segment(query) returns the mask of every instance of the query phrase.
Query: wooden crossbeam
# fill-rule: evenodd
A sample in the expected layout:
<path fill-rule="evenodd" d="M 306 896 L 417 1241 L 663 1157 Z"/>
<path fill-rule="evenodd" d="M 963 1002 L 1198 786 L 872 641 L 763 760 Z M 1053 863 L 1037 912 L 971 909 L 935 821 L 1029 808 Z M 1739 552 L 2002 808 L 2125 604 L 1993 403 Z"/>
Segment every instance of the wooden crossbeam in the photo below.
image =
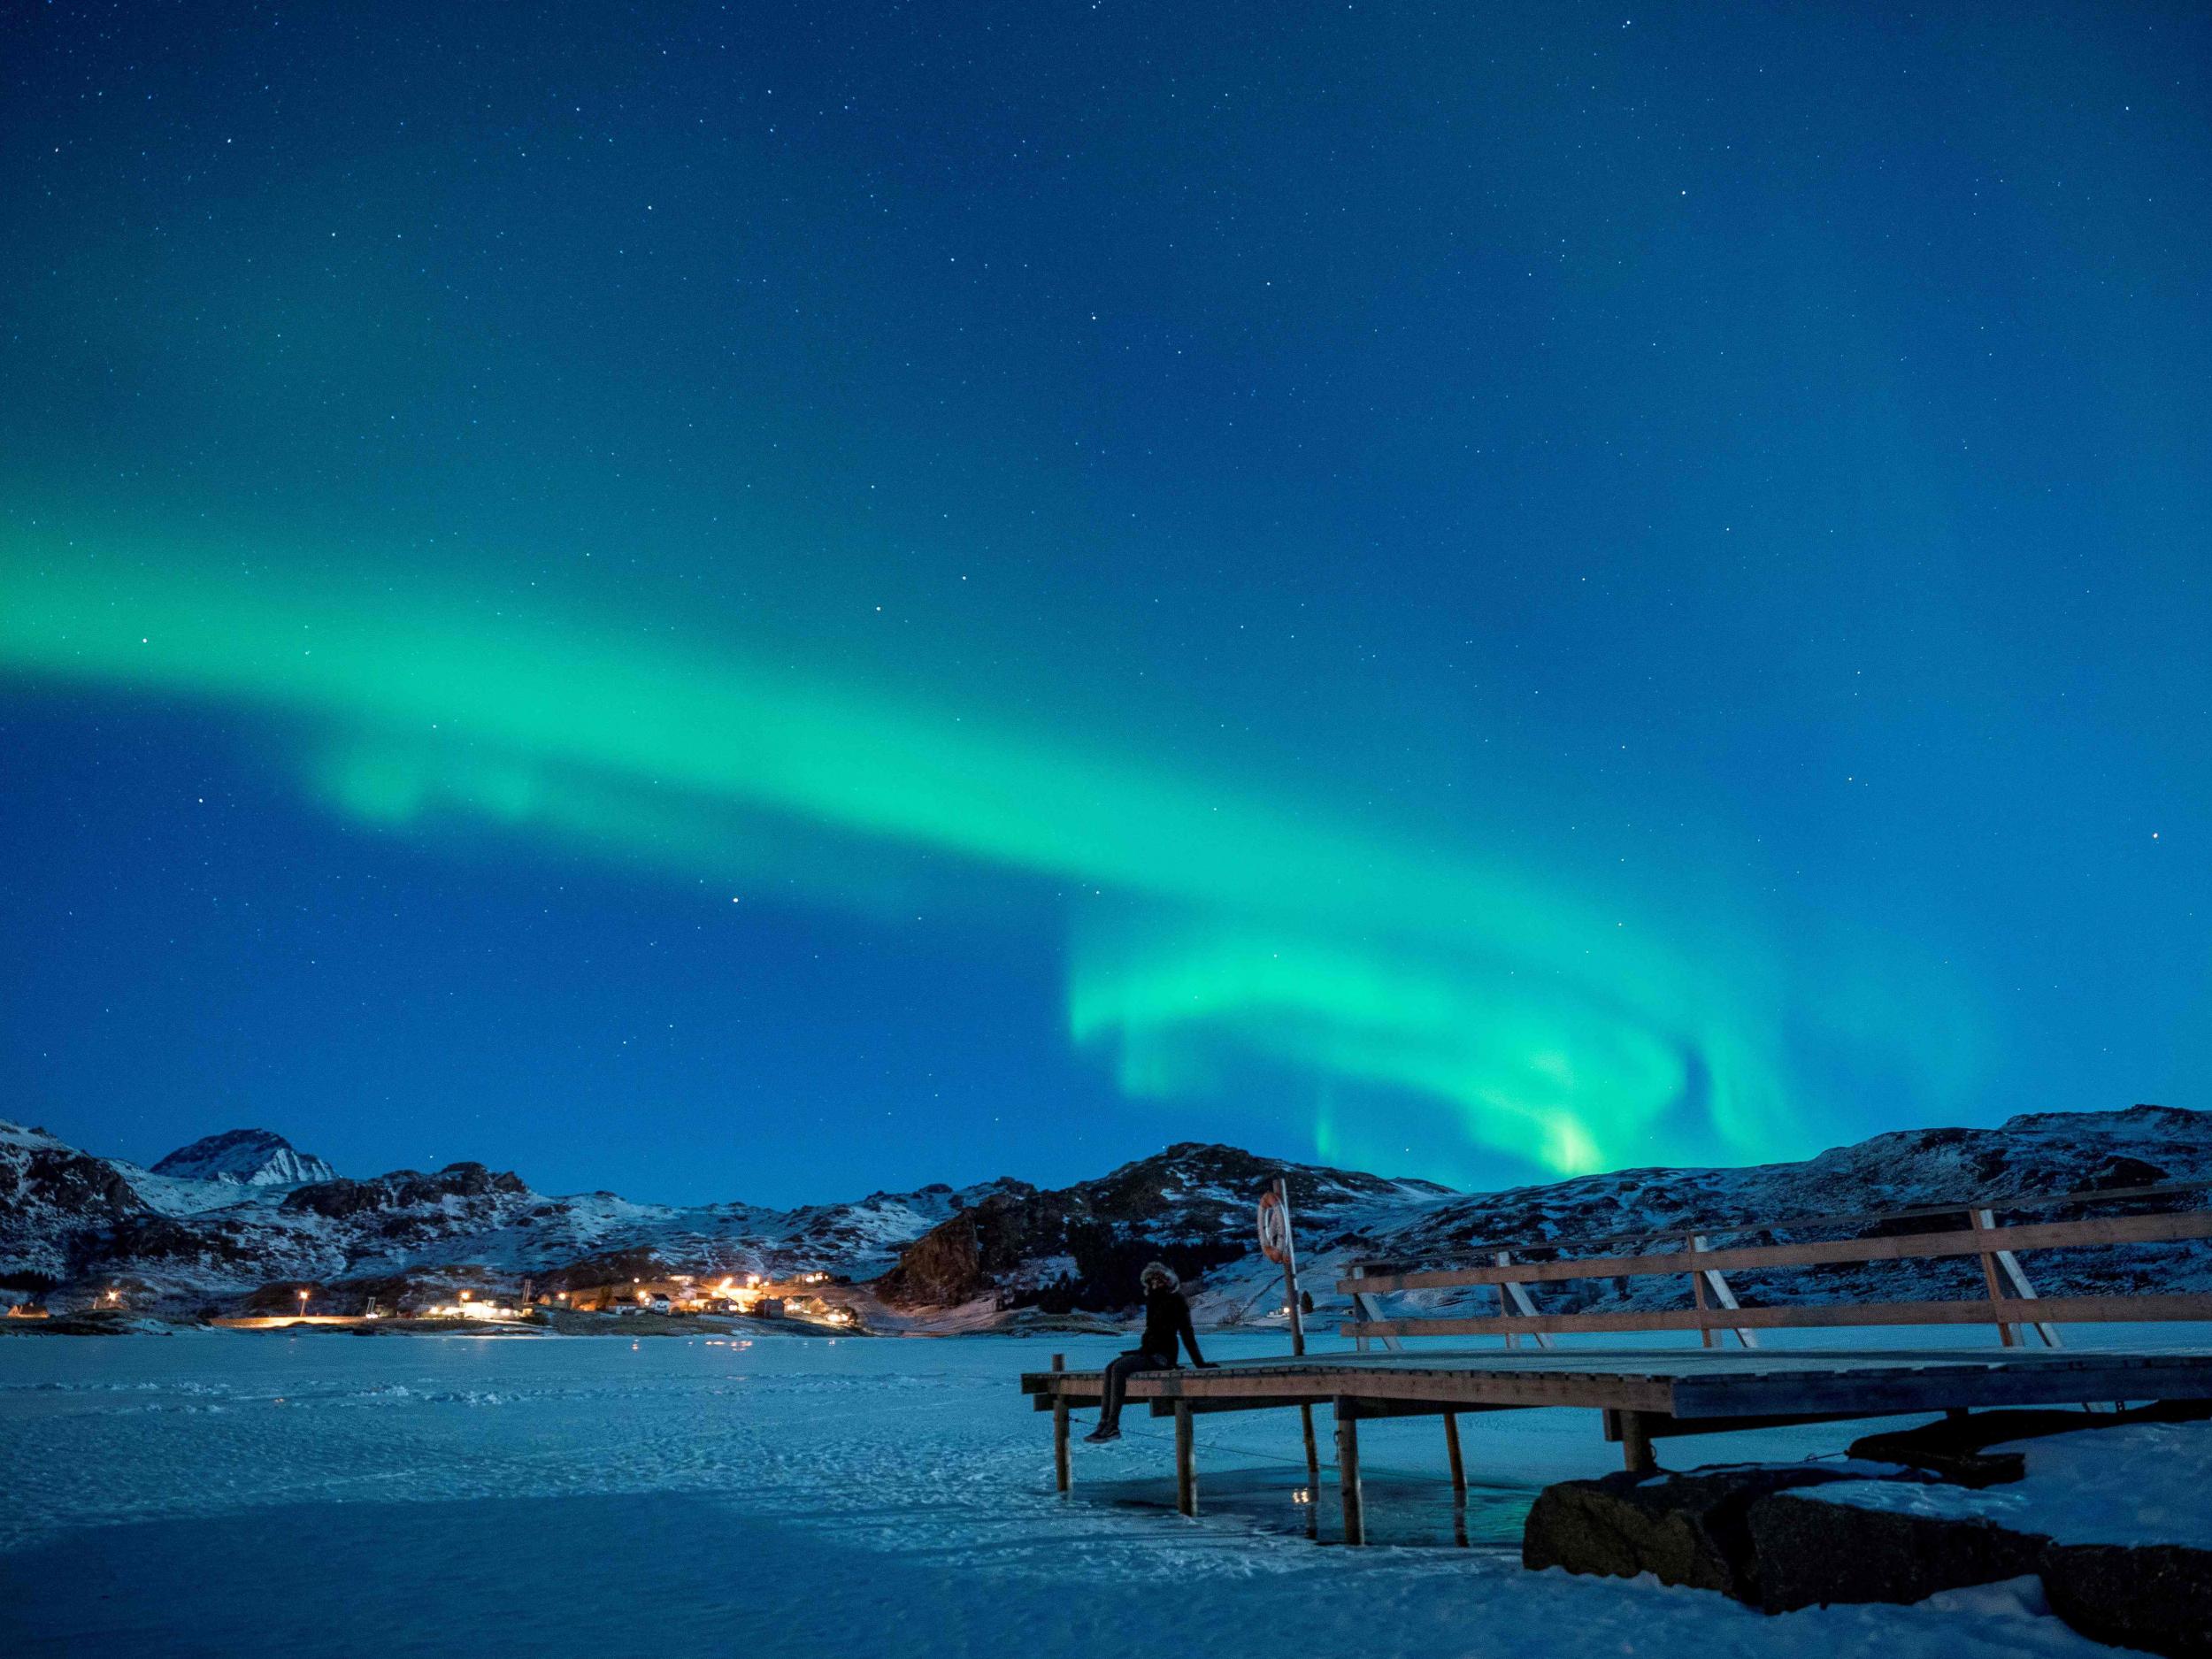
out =
<path fill-rule="evenodd" d="M 1194 1399 L 1186 1402 L 1193 1411 L 1201 1414 L 1246 1410 L 1279 1409 L 1308 1404 L 1310 1401 L 1296 1395 L 1256 1394 L 1217 1400 Z M 1163 1396 L 1151 1399 L 1146 1402 L 1151 1416 L 1160 1417 L 1173 1417 L 1178 1408 L 1179 1399 Z"/>
<path fill-rule="evenodd" d="M 1375 1273 L 1338 1282 L 1339 1291 L 1371 1297 L 1406 1291 L 1704 1271 L 1709 1273 L 1844 1263 L 1979 1256 L 1993 1249 L 2006 1252 L 2212 1239 L 2212 1210 L 2168 1215 L 2090 1218 L 2074 1221 L 1694 1252 L 1689 1251 L 1394 1273 Z"/>
<path fill-rule="evenodd" d="M 1497 1317 L 1422 1317 L 1343 1323 L 1340 1333 L 1348 1336 L 1500 1336 L 1510 1331 L 1596 1333 L 1741 1328 L 1755 1329 L 1900 1325 L 1986 1325 L 1992 1320 L 1989 1302 L 1976 1301 L 1801 1305 L 1775 1307 L 1606 1311 Z M 2039 1298 L 2035 1308 L 2044 1321 L 2059 1324 L 2212 1319 L 2212 1294 L 2170 1294 L 2131 1295 Z"/>

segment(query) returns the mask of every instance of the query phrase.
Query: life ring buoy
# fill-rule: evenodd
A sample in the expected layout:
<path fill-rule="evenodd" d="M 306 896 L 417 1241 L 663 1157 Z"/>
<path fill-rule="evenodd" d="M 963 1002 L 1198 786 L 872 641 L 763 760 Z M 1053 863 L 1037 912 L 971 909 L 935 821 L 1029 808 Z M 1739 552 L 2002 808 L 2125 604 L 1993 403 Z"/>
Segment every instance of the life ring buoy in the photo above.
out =
<path fill-rule="evenodd" d="M 1287 1210 L 1279 1194 L 1271 1187 L 1260 1195 L 1257 1212 L 1257 1234 L 1262 1253 L 1271 1262 L 1282 1265 L 1289 1260 L 1291 1239 Z"/>

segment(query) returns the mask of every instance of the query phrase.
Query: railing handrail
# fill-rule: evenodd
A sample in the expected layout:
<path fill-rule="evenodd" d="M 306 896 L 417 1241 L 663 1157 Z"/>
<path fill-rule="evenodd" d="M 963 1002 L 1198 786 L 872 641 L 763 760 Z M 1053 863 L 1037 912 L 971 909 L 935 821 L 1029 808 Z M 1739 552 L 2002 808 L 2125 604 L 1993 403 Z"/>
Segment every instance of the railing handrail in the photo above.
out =
<path fill-rule="evenodd" d="M 1989 1256 L 1995 1252 L 2104 1248 L 2124 1244 L 2193 1241 L 2212 1238 L 2212 1211 L 2194 1211 L 2097 1218 L 1721 1249 L 1699 1248 L 1632 1256 L 1599 1256 L 1543 1263 L 1524 1262 L 1472 1267 L 1362 1275 L 1339 1280 L 1340 1292 L 1379 1295 L 1421 1290 L 1560 1282 L 1591 1279 L 1659 1277 Z"/>
<path fill-rule="evenodd" d="M 1866 1226 L 1890 1222 L 1966 1215 L 1977 1210 L 2008 1212 L 2072 1204 L 2115 1202 L 2212 1190 L 2212 1176 L 2124 1188 L 2079 1189 L 2066 1193 L 1973 1198 L 1883 1212 L 1794 1217 L 1778 1220 L 1751 1219 L 1735 1223 L 1686 1222 L 1618 1233 L 1532 1240 L 1525 1236 L 1500 1238 L 1454 1246 L 1454 1253 L 1571 1249 L 1663 1240 L 1682 1240 L 1692 1235 L 1716 1237 L 1755 1232 L 1788 1232 Z M 1391 1257 L 1354 1257 L 1349 1264 L 1371 1274 L 1389 1275 L 1417 1270 Z"/>

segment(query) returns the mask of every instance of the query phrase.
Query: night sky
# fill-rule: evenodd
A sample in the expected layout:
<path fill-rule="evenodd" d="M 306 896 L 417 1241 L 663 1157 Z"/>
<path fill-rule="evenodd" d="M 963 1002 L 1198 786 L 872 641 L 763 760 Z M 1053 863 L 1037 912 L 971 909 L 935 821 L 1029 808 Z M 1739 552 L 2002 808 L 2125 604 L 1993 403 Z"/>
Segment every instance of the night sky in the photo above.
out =
<path fill-rule="evenodd" d="M 2212 1099 L 2212 19 L 2200 6 L 962 4 L 11 6 L 0 62 L 0 1114 L 142 1161 L 215 1129 L 268 1125 L 355 1173 L 477 1157 L 550 1189 L 786 1203 L 1004 1173 L 1058 1184 L 1188 1138 L 1483 1187 L 1630 1164 L 1795 1157 L 1887 1127 Z"/>

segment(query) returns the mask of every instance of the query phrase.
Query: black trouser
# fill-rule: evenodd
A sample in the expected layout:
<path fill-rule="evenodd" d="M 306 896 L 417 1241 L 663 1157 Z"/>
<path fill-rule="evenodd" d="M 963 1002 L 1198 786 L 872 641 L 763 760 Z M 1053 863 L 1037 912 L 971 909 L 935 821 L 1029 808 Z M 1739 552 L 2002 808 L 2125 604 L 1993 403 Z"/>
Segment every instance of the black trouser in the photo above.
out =
<path fill-rule="evenodd" d="M 1103 1392 L 1099 1425 L 1102 1429 L 1117 1428 L 1125 1394 L 1127 1379 L 1134 1372 L 1175 1369 L 1173 1356 L 1161 1356 L 1141 1348 L 1122 1353 L 1108 1363 L 1103 1371 Z"/>

